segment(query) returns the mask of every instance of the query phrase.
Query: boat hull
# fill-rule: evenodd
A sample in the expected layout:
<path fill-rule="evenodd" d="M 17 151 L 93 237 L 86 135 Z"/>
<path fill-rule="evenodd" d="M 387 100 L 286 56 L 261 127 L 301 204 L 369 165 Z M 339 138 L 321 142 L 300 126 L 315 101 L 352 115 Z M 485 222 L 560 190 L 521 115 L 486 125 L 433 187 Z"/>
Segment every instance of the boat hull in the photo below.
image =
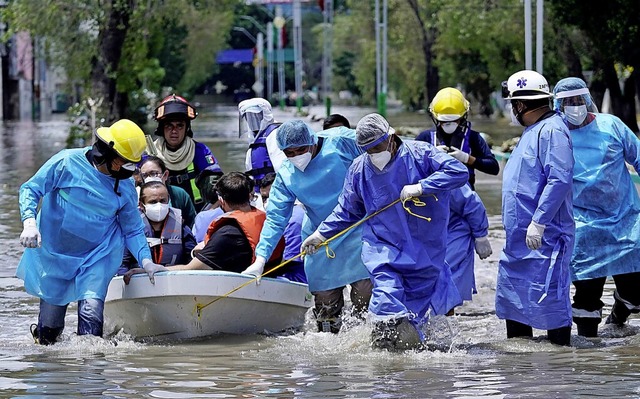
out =
<path fill-rule="evenodd" d="M 122 277 L 114 277 L 109 286 L 105 303 L 105 333 L 112 334 L 121 330 L 137 339 L 170 340 L 199 338 L 222 334 L 240 334 L 273 333 L 301 327 L 304 323 L 306 311 L 314 304 L 306 284 L 270 278 L 263 278 L 260 285 L 256 285 L 252 277 L 229 272 L 215 271 L 176 271 L 159 273 L 155 277 L 155 285 L 151 284 L 145 273 L 133 276 L 129 285 L 125 285 Z M 246 283 L 244 287 L 236 289 Z"/>

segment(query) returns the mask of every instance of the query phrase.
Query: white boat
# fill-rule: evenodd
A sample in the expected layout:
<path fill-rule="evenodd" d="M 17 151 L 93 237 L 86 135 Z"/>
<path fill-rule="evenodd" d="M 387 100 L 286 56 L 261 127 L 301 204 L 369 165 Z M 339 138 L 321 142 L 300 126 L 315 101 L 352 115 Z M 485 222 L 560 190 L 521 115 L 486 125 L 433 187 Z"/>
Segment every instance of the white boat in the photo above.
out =
<path fill-rule="evenodd" d="M 313 305 L 313 298 L 306 284 L 271 278 L 262 278 L 260 285 L 256 285 L 253 277 L 231 272 L 217 271 L 170 271 L 156 274 L 154 286 L 145 274 L 134 275 L 128 285 L 124 284 L 123 277 L 114 277 L 109 285 L 104 308 L 106 335 L 122 331 L 137 339 L 170 340 L 199 338 L 222 334 L 240 334 L 273 333 L 301 327 L 304 323 L 306 311 Z"/>

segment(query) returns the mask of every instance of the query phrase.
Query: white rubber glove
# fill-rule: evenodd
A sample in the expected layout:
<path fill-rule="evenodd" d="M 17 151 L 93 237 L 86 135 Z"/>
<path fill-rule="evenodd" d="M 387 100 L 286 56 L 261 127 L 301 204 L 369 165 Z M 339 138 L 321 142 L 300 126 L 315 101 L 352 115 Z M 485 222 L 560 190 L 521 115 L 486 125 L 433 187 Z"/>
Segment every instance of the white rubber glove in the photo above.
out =
<path fill-rule="evenodd" d="M 439 151 L 447 153 L 449 151 L 449 147 L 445 145 L 439 145 L 435 147 L 439 150 Z"/>
<path fill-rule="evenodd" d="M 469 154 L 465 152 L 464 152 L 459 149 L 455 147 L 451 147 L 452 152 L 448 153 L 450 155 L 458 160 L 464 164 L 468 163 L 469 158 Z"/>
<path fill-rule="evenodd" d="M 400 196 L 400 200 L 405 200 L 412 197 L 419 197 L 423 193 L 421 184 L 420 183 L 416 183 L 416 184 L 409 185 L 405 185 L 402 190 Z"/>
<path fill-rule="evenodd" d="M 169 270 L 166 267 L 159 264 L 157 264 L 153 262 L 149 259 L 143 259 L 142 264 L 143 268 L 148 275 L 149 278 L 152 284 L 155 284 L 155 279 L 154 277 L 155 273 Z"/>
<path fill-rule="evenodd" d="M 23 231 L 20 236 L 20 242 L 22 246 L 29 248 L 33 248 L 41 246 L 41 235 L 37 227 L 36 220 L 35 218 L 28 218 L 23 221 Z"/>
<path fill-rule="evenodd" d="M 483 236 L 475 239 L 475 249 L 477 254 L 479 255 L 480 259 L 485 259 L 489 257 L 492 253 L 492 248 L 487 236 Z"/>
<path fill-rule="evenodd" d="M 326 241 L 326 238 L 322 236 L 319 232 L 315 231 L 310 236 L 305 239 L 301 246 L 300 251 L 303 252 L 307 255 L 312 255 L 316 253 L 318 249 L 319 245 Z"/>
<path fill-rule="evenodd" d="M 526 238 L 526 244 L 529 249 L 534 250 L 540 248 L 542 244 L 542 239 L 544 230 L 546 226 L 537 223 L 533 221 L 529 224 L 527 229 Z"/>
<path fill-rule="evenodd" d="M 247 268 L 240 273 L 247 275 L 252 275 L 256 277 L 256 284 L 260 284 L 261 277 L 264 272 L 264 268 L 266 263 L 266 259 L 261 256 L 256 256 L 256 260 Z"/>

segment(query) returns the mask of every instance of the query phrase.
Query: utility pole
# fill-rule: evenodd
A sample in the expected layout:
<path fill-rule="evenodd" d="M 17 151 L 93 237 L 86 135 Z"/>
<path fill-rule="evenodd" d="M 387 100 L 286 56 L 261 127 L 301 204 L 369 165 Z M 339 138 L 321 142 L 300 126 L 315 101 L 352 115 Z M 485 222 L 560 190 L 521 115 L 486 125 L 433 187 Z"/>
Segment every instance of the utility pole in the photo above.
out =
<path fill-rule="evenodd" d="M 375 0 L 375 12 L 376 60 L 376 85 L 378 112 L 381 116 L 386 116 L 387 79 L 387 25 L 388 17 L 387 13 L 388 5 L 388 0 L 382 0 L 382 11 L 380 8 L 380 0 Z"/>
<path fill-rule="evenodd" d="M 325 0 L 323 13 L 324 21 L 323 55 L 322 80 L 323 94 L 326 110 L 326 114 L 328 117 L 331 113 L 332 100 L 331 98 L 332 90 L 332 66 L 333 22 L 333 0 Z"/>
<path fill-rule="evenodd" d="M 267 99 L 269 101 L 271 100 L 273 93 L 273 72 L 274 52 L 273 23 L 268 21 L 267 25 L 267 29 L 266 33 L 267 37 Z"/>
<path fill-rule="evenodd" d="M 299 115 L 302 110 L 303 99 L 302 78 L 303 69 L 302 68 L 302 43 L 301 20 L 301 7 L 300 0 L 293 0 L 293 11 L 294 43 L 294 58 L 295 80 L 296 99 L 297 111 Z"/>

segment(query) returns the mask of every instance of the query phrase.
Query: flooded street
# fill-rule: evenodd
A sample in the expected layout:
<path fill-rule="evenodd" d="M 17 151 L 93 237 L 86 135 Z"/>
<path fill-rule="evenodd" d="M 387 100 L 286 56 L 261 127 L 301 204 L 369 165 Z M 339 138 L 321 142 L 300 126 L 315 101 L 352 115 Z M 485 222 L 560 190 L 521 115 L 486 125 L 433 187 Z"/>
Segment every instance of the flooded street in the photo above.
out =
<path fill-rule="evenodd" d="M 224 336 L 195 342 L 139 343 L 122 334 L 108 339 L 75 335 L 77 320 L 75 304 L 68 309 L 63 342 L 50 347 L 35 346 L 29 332 L 29 325 L 37 321 L 38 301 L 24 292 L 21 281 L 13 277 L 23 250 L 18 241 L 22 226 L 18 209 L 18 189 L 49 157 L 64 147 L 69 123 L 62 120 L 35 123 L 8 123 L 0 128 L 0 254 L 0 398 L 42 398 L 47 397 L 80 398 L 493 398 L 519 398 L 640 397 L 640 318 L 631 316 L 631 325 L 620 329 L 600 324 L 600 338 L 588 340 L 577 336 L 574 326 L 571 348 L 553 346 L 544 339 L 506 339 L 504 323 L 495 316 L 494 303 L 497 264 L 504 239 L 500 216 L 501 176 L 489 176 L 479 173 L 476 187 L 488 210 L 493 254 L 483 262 L 476 258 L 476 279 L 479 292 L 472 301 L 456 309 L 456 317 L 432 317 L 427 333 L 430 342 L 441 350 L 398 354 L 370 350 L 368 342 L 370 330 L 367 326 L 358 326 L 337 335 L 316 333 L 310 319 L 304 331 L 288 335 Z M 243 169 L 247 140 L 238 136 L 237 110 L 233 105 L 219 106 L 205 104 L 193 126 L 196 139 L 209 145 L 225 172 Z M 432 127 L 426 115 L 389 111 L 391 126 Z M 478 121 L 473 125 L 484 131 L 494 130 L 497 145 L 512 134 L 506 121 Z M 333 112 L 342 113 L 355 125 L 360 118 L 375 109 L 336 107 Z M 277 121 L 293 119 L 292 111 L 273 110 Z M 604 314 L 608 315 L 612 302 L 612 289 L 606 286 Z M 312 107 L 306 120 L 324 114 L 324 107 Z M 319 130 L 322 122 L 311 121 L 312 128 Z"/>

